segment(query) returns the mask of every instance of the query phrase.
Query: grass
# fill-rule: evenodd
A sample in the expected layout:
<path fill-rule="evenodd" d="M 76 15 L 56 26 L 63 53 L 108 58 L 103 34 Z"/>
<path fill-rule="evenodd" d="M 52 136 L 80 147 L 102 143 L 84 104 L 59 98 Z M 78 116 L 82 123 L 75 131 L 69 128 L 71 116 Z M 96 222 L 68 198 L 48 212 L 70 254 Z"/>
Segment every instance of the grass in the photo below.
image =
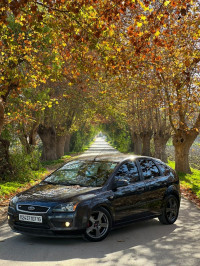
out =
<path fill-rule="evenodd" d="M 180 180 L 181 185 L 185 188 L 188 188 L 192 190 L 197 196 L 200 200 L 200 170 L 192 168 L 191 167 L 192 174 L 178 173 Z M 175 169 L 175 162 L 171 161 L 170 160 L 168 164 L 171 168 Z"/>
<path fill-rule="evenodd" d="M 28 180 L 26 180 L 26 175 L 22 178 L 16 180 L 0 182 L 0 202 L 5 200 L 16 194 L 23 190 L 27 189 L 32 186 L 41 181 L 44 177 L 48 175 L 51 170 L 54 170 L 62 166 L 65 162 L 69 160 L 72 156 L 68 155 L 65 155 L 60 159 L 52 161 L 46 161 L 41 163 L 42 166 L 43 167 L 36 171 L 32 170 L 28 175 Z"/>
<path fill-rule="evenodd" d="M 32 171 L 31 174 L 31 179 L 28 181 L 22 181 L 16 180 L 10 181 L 0 182 L 0 202 L 7 199 L 11 196 L 29 187 L 34 185 L 43 179 L 48 173 L 49 172 L 45 169 L 43 168 L 37 171 Z"/>
<path fill-rule="evenodd" d="M 59 159 L 51 161 L 45 161 L 41 163 L 43 167 L 44 165 L 44 167 L 47 166 L 52 166 L 53 165 L 54 166 L 60 164 L 65 163 L 66 158 L 67 159 L 69 159 L 72 157 L 70 155 L 67 155 L 63 156 Z"/>
<path fill-rule="evenodd" d="M 59 160 L 47 161 L 41 162 L 41 163 L 43 167 L 50 166 L 54 166 L 65 162 L 64 159 L 57 159 Z"/>
<path fill-rule="evenodd" d="M 22 172 L 19 168 L 21 175 L 7 178 L 6 181 L 0 181 L 0 203 L 5 201 L 6 200 L 7 200 L 16 194 L 31 187 L 32 186 L 38 183 L 43 179 L 51 172 L 55 170 L 60 167 L 70 159 L 73 157 L 73 159 L 75 159 L 79 153 L 75 152 L 70 152 L 66 155 L 61 157 L 61 159 L 50 161 L 41 162 L 39 170 L 31 170 L 29 166 L 28 171 L 24 171 L 24 157 L 17 158 L 19 157 L 19 155 L 17 156 L 16 165 L 18 165 L 22 166 Z M 84 146 L 82 151 L 83 151 L 87 150 L 90 145 L 95 141 L 93 139 L 88 145 Z M 12 180 L 9 179 L 12 178 Z"/>

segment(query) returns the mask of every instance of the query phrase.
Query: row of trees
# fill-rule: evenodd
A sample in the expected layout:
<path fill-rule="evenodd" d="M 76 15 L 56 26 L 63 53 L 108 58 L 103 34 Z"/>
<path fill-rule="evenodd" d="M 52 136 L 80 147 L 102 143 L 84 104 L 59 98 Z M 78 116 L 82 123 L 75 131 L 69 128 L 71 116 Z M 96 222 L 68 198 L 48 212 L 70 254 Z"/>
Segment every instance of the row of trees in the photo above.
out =
<path fill-rule="evenodd" d="M 199 133 L 200 127 L 200 113 L 199 64 L 200 59 L 199 46 L 198 13 L 199 3 L 186 1 L 179 3 L 172 1 L 155 1 L 149 5 L 145 5 L 147 10 L 151 7 L 155 11 L 148 15 L 140 10 L 146 10 L 141 4 L 136 17 L 129 10 L 125 12 L 124 21 L 125 27 L 130 26 L 120 35 L 122 31 L 118 26 L 119 31 L 116 34 L 120 43 L 119 47 L 124 48 L 120 58 L 117 53 L 111 52 L 112 60 L 111 73 L 115 73 L 115 80 L 117 79 L 117 86 L 115 86 L 115 95 L 118 95 L 119 103 L 117 108 L 127 122 L 131 132 L 136 153 L 150 155 L 150 140 L 154 138 L 155 154 L 156 157 L 166 160 L 165 147 L 168 140 L 172 135 L 175 151 L 176 170 L 182 172 L 190 172 L 188 157 L 190 148 Z M 107 93 L 113 96 L 113 76 L 110 81 L 110 89 L 108 88 Z M 116 70 L 119 66 L 121 73 L 117 75 Z M 121 46 L 122 39 L 124 46 Z M 140 22 L 136 19 L 140 18 Z M 118 62 L 113 63 L 114 60 Z"/>
<path fill-rule="evenodd" d="M 175 147 L 176 169 L 183 172 L 190 172 L 188 157 L 189 149 L 200 131 L 199 78 L 199 32 L 198 25 L 199 1 L 148 1 L 144 0 L 112 1 L 78 0 L 68 1 L 62 0 L 58 1 L 46 0 L 39 1 L 17 0 L 10 1 L 4 0 L 1 4 L 2 15 L 0 25 L 2 35 L 1 40 L 1 49 L 0 134 L 6 130 L 14 132 L 21 142 L 27 153 L 31 152 L 35 144 L 35 137 L 38 132 L 43 144 L 42 160 L 46 160 L 59 158 L 64 152 L 69 150 L 70 135 L 79 129 L 88 128 L 91 123 L 96 124 L 109 121 L 111 116 L 120 124 L 126 123 L 130 129 L 136 153 L 150 155 L 150 140 L 154 137 L 155 149 L 155 156 L 166 161 L 165 146 L 169 136 L 173 135 L 173 143 Z M 0 168 L 2 173 L 9 167 L 8 158 L 8 141 L 0 138 Z"/>

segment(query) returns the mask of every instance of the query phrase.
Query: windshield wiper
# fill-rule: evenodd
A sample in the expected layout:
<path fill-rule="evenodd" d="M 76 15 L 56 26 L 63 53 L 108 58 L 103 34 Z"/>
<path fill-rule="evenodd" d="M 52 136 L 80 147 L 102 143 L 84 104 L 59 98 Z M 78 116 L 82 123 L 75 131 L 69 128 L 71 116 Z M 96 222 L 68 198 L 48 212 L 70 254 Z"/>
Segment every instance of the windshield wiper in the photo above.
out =
<path fill-rule="evenodd" d="M 59 183 L 60 185 L 71 186 L 78 186 L 85 187 L 85 185 L 74 183 Z"/>
<path fill-rule="evenodd" d="M 56 185 L 58 185 L 58 183 L 51 182 L 49 181 L 43 180 L 42 182 L 49 184 Z"/>
<path fill-rule="evenodd" d="M 42 182 L 49 184 L 56 185 L 72 186 L 89 187 L 88 186 L 88 185 L 81 184 L 75 183 L 68 183 L 62 182 L 54 183 L 49 181 L 43 180 Z"/>

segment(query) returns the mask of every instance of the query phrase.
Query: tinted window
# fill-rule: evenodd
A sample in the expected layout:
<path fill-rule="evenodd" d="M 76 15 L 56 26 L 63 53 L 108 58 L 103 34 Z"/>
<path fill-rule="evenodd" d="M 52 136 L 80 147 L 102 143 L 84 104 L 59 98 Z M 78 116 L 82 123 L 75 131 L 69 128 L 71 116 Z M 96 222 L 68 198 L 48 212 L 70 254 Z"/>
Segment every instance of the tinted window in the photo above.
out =
<path fill-rule="evenodd" d="M 165 175 L 166 176 L 170 174 L 170 170 L 169 167 L 166 167 L 168 166 L 158 161 L 155 163 L 157 163 L 161 170 L 164 176 Z"/>
<path fill-rule="evenodd" d="M 125 163 L 119 168 L 117 173 L 116 174 L 115 178 L 119 180 L 121 179 L 122 180 L 126 180 L 129 182 L 127 183 L 132 183 L 136 182 L 140 180 L 139 175 L 139 173 L 136 165 L 135 162 L 128 162 L 126 163 Z"/>
<path fill-rule="evenodd" d="M 157 161 L 156 162 L 160 168 L 164 176 L 170 176 L 168 175 L 173 176 L 174 176 L 174 175 L 171 169 L 166 165 L 161 162 Z"/>
<path fill-rule="evenodd" d="M 145 180 L 148 179 L 160 176 L 160 173 L 158 168 L 152 160 L 144 159 L 139 159 L 140 166 Z"/>

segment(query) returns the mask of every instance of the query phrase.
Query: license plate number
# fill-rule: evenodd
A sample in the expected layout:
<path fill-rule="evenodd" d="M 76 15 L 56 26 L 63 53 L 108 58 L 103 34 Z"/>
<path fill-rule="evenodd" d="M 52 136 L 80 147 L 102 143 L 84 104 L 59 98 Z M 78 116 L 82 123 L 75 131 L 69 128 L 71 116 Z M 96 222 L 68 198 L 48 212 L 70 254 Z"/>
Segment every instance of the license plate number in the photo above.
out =
<path fill-rule="evenodd" d="M 42 223 L 42 216 L 27 215 L 25 214 L 19 214 L 19 219 L 20 221 L 33 222 L 38 223 Z"/>

